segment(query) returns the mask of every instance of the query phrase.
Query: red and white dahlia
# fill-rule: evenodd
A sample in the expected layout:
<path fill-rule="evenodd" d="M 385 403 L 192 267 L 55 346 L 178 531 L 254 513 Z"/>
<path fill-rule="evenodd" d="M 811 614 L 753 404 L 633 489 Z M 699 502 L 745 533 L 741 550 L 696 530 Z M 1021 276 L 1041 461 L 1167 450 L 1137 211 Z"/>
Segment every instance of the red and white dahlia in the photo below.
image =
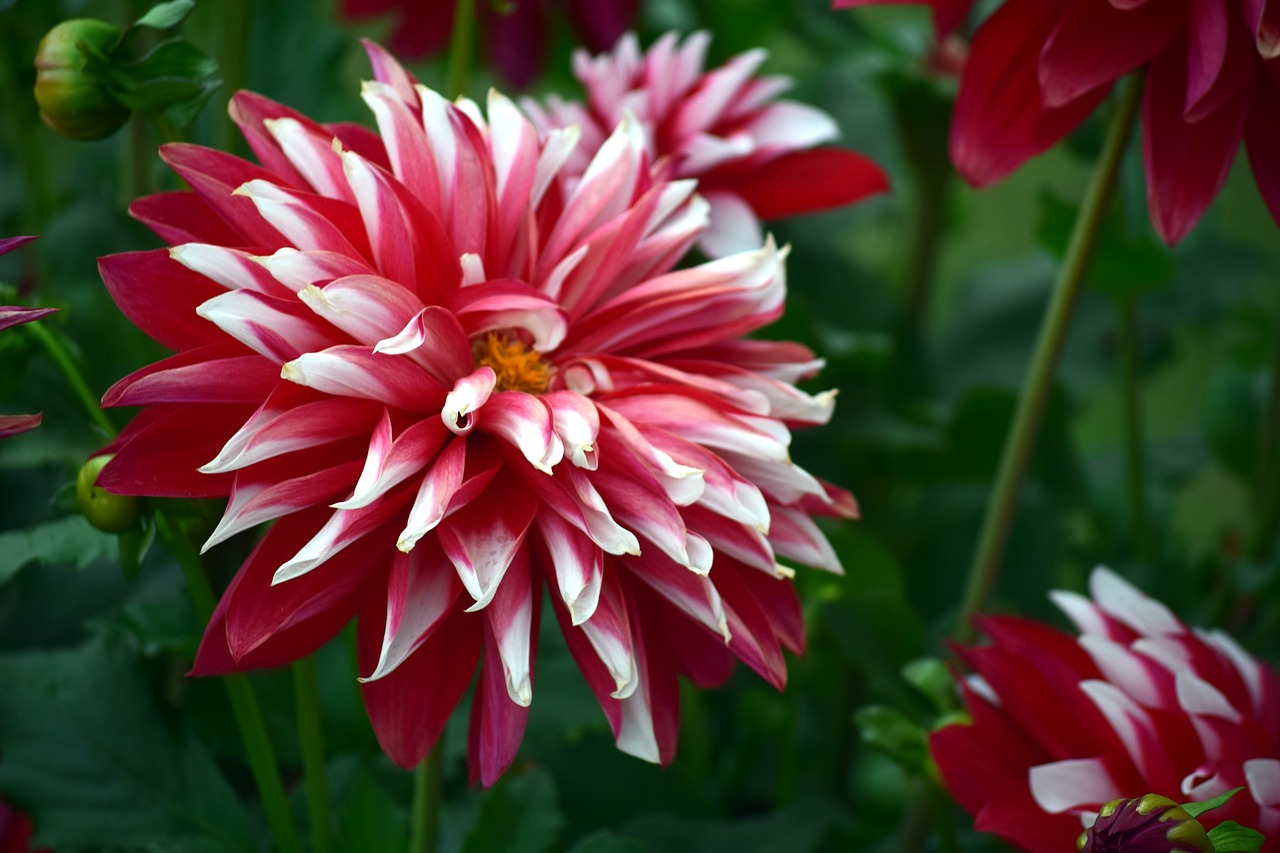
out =
<path fill-rule="evenodd" d="M 36 320 L 55 312 L 55 308 L 34 308 L 18 306 L 0 306 L 0 331 L 22 324 Z M 28 415 L 0 415 L 0 438 L 5 438 L 34 429 L 40 425 L 42 418 L 40 413 Z M 0 238 L 0 255 L 3 255 L 37 238 L 30 236 Z"/>
<path fill-rule="evenodd" d="M 692 181 L 655 181 L 638 125 L 620 124 L 574 181 L 563 176 L 579 138 L 573 129 L 540 135 L 513 103 L 493 92 L 484 113 L 471 101 L 450 102 L 413 81 L 385 52 L 369 47 L 376 78 L 362 89 L 381 132 L 321 125 L 255 94 L 238 93 L 230 109 L 263 165 L 192 145 L 166 145 L 161 155 L 193 189 L 139 199 L 130 210 L 173 246 L 101 259 L 102 277 L 121 310 L 144 331 L 179 354 L 126 377 L 106 393 L 105 405 L 145 407 L 115 443 L 97 485 L 125 494 L 230 498 L 206 548 L 263 522 L 276 520 L 221 598 L 195 663 L 199 674 L 282 664 L 312 651 L 357 616 L 364 702 L 389 757 L 411 767 L 425 756 L 480 664 L 470 723 L 472 773 L 488 785 L 511 763 L 534 691 L 534 653 L 544 584 L 570 649 L 604 708 L 621 749 L 654 762 L 672 759 L 677 731 L 677 673 L 708 686 L 727 678 L 735 655 L 780 688 L 786 679 L 782 650 L 803 648 L 802 614 L 781 557 L 838 572 L 840 563 L 810 515 L 855 516 L 853 497 L 812 477 L 789 458 L 790 428 L 827 421 L 833 394 L 808 395 L 792 385 L 821 365 L 802 345 L 743 338 L 782 314 L 785 252 L 772 245 L 689 269 L 672 269 L 706 227 L 707 209 Z"/>
<path fill-rule="evenodd" d="M 1176 243 L 1192 229 L 1224 183 L 1241 141 L 1245 142 L 1255 181 L 1274 218 L 1280 217 L 1280 75 L 1280 4 L 1261 0 L 1008 0 L 977 28 L 960 85 L 951 128 L 951 156 L 958 170 L 974 186 L 983 187 L 1006 176 L 1028 159 L 1052 146 L 1091 114 L 1119 78 L 1145 67 L 1143 141 L 1149 211 L 1156 229 L 1167 242 Z M 943 33 L 962 20 L 973 0 L 924 0 L 932 9 Z M 837 8 L 907 0 L 833 0 Z"/>
<path fill-rule="evenodd" d="M 524 106 L 543 132 L 570 127 L 580 128 L 583 142 L 566 166 L 579 175 L 618 123 L 632 116 L 643 130 L 649 154 L 662 180 L 697 178 L 701 195 L 711 204 L 711 227 L 699 237 L 699 247 L 713 258 L 758 247 L 763 240 L 759 222 L 843 206 L 888 189 L 887 177 L 873 161 L 852 151 L 824 145 L 839 136 L 834 118 L 819 109 L 777 97 L 791 85 L 788 78 L 755 76 L 768 54 L 762 49 L 751 50 L 710 71 L 703 71 L 710 33 L 698 32 L 681 42 L 675 33 L 667 33 L 642 54 L 634 33 L 625 34 L 611 52 L 593 57 L 581 49 L 573 54 L 573 72 L 588 92 L 585 104 L 550 97 L 545 108 L 528 100 Z"/>
<path fill-rule="evenodd" d="M 1181 802 L 1207 800 L 1240 786 L 1246 787 L 1224 807 L 1200 816 L 1206 828 L 1230 818 L 1271 836 L 1280 830 L 1280 673 L 1257 661 L 1222 631 L 1190 630 L 1168 610 L 1107 569 L 1098 568 L 1090 578 L 1091 598 L 1060 591 L 1050 596 L 1081 632 L 1077 638 L 1040 623 L 1016 617 L 984 617 L 978 624 L 993 643 L 962 650 L 961 656 L 973 671 L 962 689 L 973 723 L 948 726 L 932 734 L 929 747 L 950 792 L 975 818 L 975 825 L 1034 853 L 1066 850 L 1107 801 L 1154 792 Z"/>

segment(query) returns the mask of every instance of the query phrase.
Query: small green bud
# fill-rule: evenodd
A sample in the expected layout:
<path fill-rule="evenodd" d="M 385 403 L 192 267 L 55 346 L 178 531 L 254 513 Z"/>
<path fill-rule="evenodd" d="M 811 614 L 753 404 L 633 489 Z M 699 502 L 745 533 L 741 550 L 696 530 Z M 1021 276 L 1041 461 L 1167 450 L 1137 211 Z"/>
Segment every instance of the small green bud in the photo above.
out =
<path fill-rule="evenodd" d="M 1156 794 L 1148 794 L 1140 798 L 1114 800 L 1102 806 L 1095 824 L 1079 836 L 1076 847 L 1080 853 L 1194 853 L 1214 853 L 1215 848 L 1203 826 L 1187 810 L 1172 800 Z"/>
<path fill-rule="evenodd" d="M 100 471 L 114 458 L 111 454 L 94 457 L 86 461 L 78 473 L 76 484 L 76 495 L 79 508 L 90 523 L 100 530 L 110 533 L 122 533 L 132 528 L 139 514 L 139 501 L 137 497 L 117 495 L 100 488 L 96 484 Z"/>
<path fill-rule="evenodd" d="M 130 111 L 114 98 L 104 81 L 85 71 L 89 53 L 107 57 L 120 41 L 123 32 L 110 24 L 94 19 L 72 19 L 58 24 L 46 34 L 39 44 L 35 61 L 37 72 L 35 95 L 43 121 L 57 133 L 73 139 L 88 140 L 105 138 L 120 128 L 129 119 Z"/>

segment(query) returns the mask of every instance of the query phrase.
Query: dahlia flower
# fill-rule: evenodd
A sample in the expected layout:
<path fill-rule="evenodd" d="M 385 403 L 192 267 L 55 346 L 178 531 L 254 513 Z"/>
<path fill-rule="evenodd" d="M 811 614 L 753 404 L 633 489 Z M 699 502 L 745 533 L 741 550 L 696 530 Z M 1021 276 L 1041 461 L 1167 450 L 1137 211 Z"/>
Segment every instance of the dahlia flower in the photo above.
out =
<path fill-rule="evenodd" d="M 523 87 L 531 82 L 543 64 L 548 36 L 548 4 L 543 0 L 510 0 L 502 5 L 490 2 L 478 2 L 487 39 L 489 60 L 512 85 Z M 343 0 L 343 12 L 351 18 L 371 18 L 395 11 L 396 23 L 389 42 L 394 51 L 407 57 L 420 57 L 436 53 L 446 45 L 453 28 L 456 0 Z M 567 0 L 569 18 L 582 42 L 593 51 L 607 50 L 614 44 L 635 18 L 640 0 Z"/>
<path fill-rule="evenodd" d="M 1200 816 L 1207 829 L 1228 818 L 1270 835 L 1280 831 L 1280 674 L 1250 656 L 1224 632 L 1190 630 L 1167 609 L 1111 572 L 1100 568 L 1090 578 L 1091 599 L 1064 591 L 1051 596 L 1080 631 L 1078 638 L 1024 618 L 987 616 L 978 623 L 993 644 L 964 649 L 960 656 L 975 671 L 962 688 L 973 723 L 947 726 L 931 735 L 930 750 L 951 793 L 974 817 L 978 830 L 994 833 L 1033 853 L 1067 850 L 1104 804 L 1153 792 L 1181 802 L 1209 800 L 1236 787 L 1246 787 L 1223 807 Z"/>
<path fill-rule="evenodd" d="M 193 189 L 139 199 L 130 209 L 172 248 L 103 257 L 100 272 L 118 306 L 136 325 L 177 354 L 121 380 L 104 395 L 106 405 L 146 407 L 113 444 L 97 485 L 120 494 L 230 498 L 206 548 L 265 521 L 276 520 L 224 593 L 203 640 L 193 671 L 204 674 L 283 664 L 315 649 L 356 616 L 366 709 L 385 752 L 406 768 L 422 760 L 480 665 L 470 727 L 472 774 L 489 785 L 514 758 L 534 690 L 534 655 L 544 583 L 569 648 L 608 717 L 620 749 L 654 762 L 672 759 L 677 731 L 677 673 L 705 686 L 727 678 L 735 655 L 780 688 L 786 679 L 782 649 L 801 650 L 804 624 L 789 575 L 774 555 L 838 572 L 840 563 L 810 515 L 854 516 L 853 498 L 803 472 L 788 456 L 790 428 L 827 421 L 834 394 L 809 395 L 793 386 L 821 365 L 802 345 L 743 338 L 782 314 L 785 252 L 772 245 L 688 269 L 672 269 L 707 225 L 707 207 L 692 181 L 655 180 L 637 124 L 621 123 L 574 181 L 563 174 L 579 135 L 570 128 L 542 138 L 510 99 L 491 92 L 486 113 L 469 100 L 449 101 L 414 82 L 385 51 L 369 46 L 376 79 L 362 88 L 381 135 L 346 124 L 330 129 L 255 94 L 237 93 L 230 109 L 262 165 L 191 145 L 166 145 L 161 156 Z"/>
<path fill-rule="evenodd" d="M 696 32 L 681 43 L 675 33 L 668 33 L 643 54 L 633 33 L 624 35 L 612 52 L 593 57 L 581 49 L 573 54 L 573 72 L 588 92 L 585 104 L 550 97 L 545 108 L 527 99 L 524 106 L 544 133 L 568 127 L 580 127 L 583 143 L 568 162 L 568 170 L 579 175 L 618 123 L 629 116 L 638 121 L 660 180 L 697 178 L 701 194 L 711 206 L 711 227 L 699 238 L 699 245 L 708 256 L 718 257 L 758 247 L 762 241 L 759 221 L 839 207 L 888 189 L 886 176 L 874 162 L 852 151 L 822 145 L 839 135 L 834 119 L 822 110 L 777 97 L 791 85 L 787 78 L 754 76 L 768 55 L 761 48 L 738 55 L 714 70 L 703 72 L 710 33 Z"/>
<path fill-rule="evenodd" d="M 54 308 L 34 308 L 15 306 L 0 306 L 0 331 L 18 325 L 36 320 L 55 312 Z M 30 415 L 0 415 L 0 438 L 4 438 L 34 429 L 40 425 L 42 416 L 38 413 Z M 7 238 L 0 238 L 0 255 L 3 255 L 34 239 L 31 235 Z"/>
<path fill-rule="evenodd" d="M 1090 115 L 1120 77 L 1144 68 L 1143 141 L 1149 211 L 1156 229 L 1168 243 L 1176 243 L 1192 229 L 1224 183 L 1241 141 L 1245 142 L 1255 181 L 1274 218 L 1280 219 L 1280 86 L 1280 6 L 1261 0 L 1180 0 L 1169 2 L 1135 0 L 1008 0 L 977 28 L 962 78 L 951 127 L 951 156 L 958 170 L 974 186 L 983 187 L 1004 177 L 1028 159 L 1052 146 Z M 943 30 L 963 18 L 973 0 L 928 0 Z M 887 0 L 836 0 L 836 7 L 868 5 Z"/>
<path fill-rule="evenodd" d="M 1179 804 L 1163 796 L 1148 794 L 1141 797 L 1114 800 L 1102 806 L 1094 823 L 1077 838 L 1078 853 L 1215 853 L 1215 846 L 1200 822 Z"/>

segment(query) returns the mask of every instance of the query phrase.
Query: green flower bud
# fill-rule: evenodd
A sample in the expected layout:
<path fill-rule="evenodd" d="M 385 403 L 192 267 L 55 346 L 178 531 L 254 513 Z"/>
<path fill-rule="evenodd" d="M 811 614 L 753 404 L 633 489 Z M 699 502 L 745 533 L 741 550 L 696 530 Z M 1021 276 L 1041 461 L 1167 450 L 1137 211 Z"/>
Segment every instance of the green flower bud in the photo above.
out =
<path fill-rule="evenodd" d="M 1202 825 L 1181 805 L 1163 796 L 1148 794 L 1140 798 L 1114 800 L 1102 806 L 1095 824 L 1079 836 L 1076 847 L 1080 853 L 1194 853 L 1214 853 L 1215 847 Z"/>
<path fill-rule="evenodd" d="M 114 455 L 102 455 L 87 460 L 80 470 L 76 482 L 77 503 L 83 514 L 92 525 L 102 531 L 112 533 L 123 533 L 132 527 L 139 514 L 139 501 L 137 497 L 116 495 L 97 486 L 96 482 L 101 471 Z"/>
<path fill-rule="evenodd" d="M 40 42 L 35 61 L 37 72 L 35 95 L 43 121 L 58 134 L 74 139 L 87 140 L 106 138 L 120 128 L 130 116 L 129 110 L 115 99 L 101 80 L 86 72 L 86 50 L 106 57 L 115 47 L 123 34 L 118 28 L 96 19 L 74 19 L 60 23 L 48 32 Z"/>

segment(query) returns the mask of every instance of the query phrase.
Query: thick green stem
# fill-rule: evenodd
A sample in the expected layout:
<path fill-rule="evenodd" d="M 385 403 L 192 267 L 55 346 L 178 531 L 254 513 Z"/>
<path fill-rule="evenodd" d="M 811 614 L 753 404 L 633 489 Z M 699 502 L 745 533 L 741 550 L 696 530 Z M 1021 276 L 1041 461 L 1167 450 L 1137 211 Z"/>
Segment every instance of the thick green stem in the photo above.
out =
<path fill-rule="evenodd" d="M 1141 80 L 1131 80 L 1112 117 L 1104 146 L 1071 236 L 1035 348 L 987 507 L 957 624 L 957 635 L 963 639 L 971 637 L 971 619 L 985 604 L 995 584 L 1023 482 L 1055 376 L 1057 363 L 1084 277 L 1140 103 Z"/>
<path fill-rule="evenodd" d="M 442 730 L 441 735 L 425 760 L 415 769 L 411 818 L 411 835 L 408 849 L 409 853 L 435 853 L 438 846 L 441 818 L 441 785 L 445 736 Z"/>
<path fill-rule="evenodd" d="M 1149 525 L 1146 499 L 1144 449 L 1140 393 L 1138 341 L 1135 298 L 1117 300 L 1119 319 L 1119 342 L 1122 378 L 1126 456 L 1132 528 L 1136 554 L 1144 562 L 1150 564 L 1154 558 L 1152 537 Z"/>
<path fill-rule="evenodd" d="M 275 843 L 282 853 L 302 853 L 301 841 L 294 824 L 278 766 L 257 701 L 247 677 L 242 674 L 222 676 L 242 739 L 250 766 Z M 196 550 L 182 529 L 174 526 L 164 514 L 157 512 L 156 517 L 157 533 L 179 563 L 187 581 L 189 591 L 201 620 L 206 623 L 214 611 L 215 599 Z"/>
<path fill-rule="evenodd" d="M 115 436 L 116 429 L 99 405 L 98 398 L 92 393 L 70 354 L 60 340 L 39 321 L 25 325 L 25 330 L 39 342 L 64 376 L 75 395 L 82 405 L 93 422 L 109 436 Z"/>
<path fill-rule="evenodd" d="M 311 834 L 312 849 L 317 853 L 328 853 L 332 850 L 329 795 L 327 786 L 325 753 L 316 670 L 313 656 L 308 656 L 295 662 L 292 667 L 293 681 L 307 805 Z"/>
<path fill-rule="evenodd" d="M 475 0 L 456 0 L 454 23 L 448 50 L 448 73 L 445 90 L 453 97 L 457 97 L 465 93 L 470 71 L 472 54 L 475 40 Z"/>
<path fill-rule="evenodd" d="M 220 7 L 221 20 L 220 69 L 225 90 L 230 98 L 247 83 L 248 51 L 250 42 L 253 7 L 251 0 L 224 0 Z M 220 150 L 233 151 L 239 142 L 238 127 L 223 110 L 219 130 Z"/>

